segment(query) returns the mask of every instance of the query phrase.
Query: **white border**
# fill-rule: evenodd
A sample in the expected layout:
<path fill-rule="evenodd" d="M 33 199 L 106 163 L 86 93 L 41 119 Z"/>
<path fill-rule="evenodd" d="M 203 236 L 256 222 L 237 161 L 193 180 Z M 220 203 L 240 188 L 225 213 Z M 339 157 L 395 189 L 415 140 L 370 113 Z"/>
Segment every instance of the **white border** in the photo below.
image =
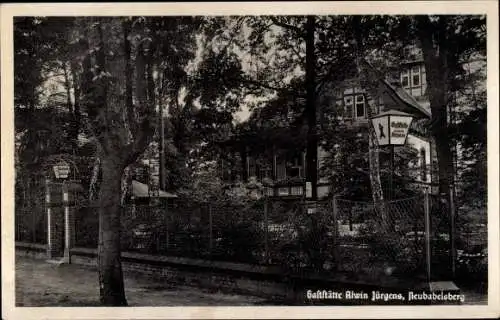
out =
<path fill-rule="evenodd" d="M 2 122 L 1 147 L 2 269 L 2 317 L 6 319 L 67 319 L 108 319 L 221 318 L 367 318 L 459 318 L 496 317 L 500 316 L 499 301 L 499 192 L 498 97 L 499 82 L 498 63 L 498 3 L 493 1 L 364 1 L 352 2 L 313 2 L 195 3 L 103 3 L 53 4 L 1 4 L 1 96 L 2 100 L 1 115 Z M 488 217 L 489 269 L 489 306 L 416 306 L 311 307 L 153 307 L 103 308 L 84 307 L 64 308 L 14 308 L 14 218 L 13 201 L 14 197 L 13 124 L 13 65 L 12 61 L 13 16 L 32 15 L 114 15 L 240 15 L 283 14 L 419 14 L 435 13 L 452 14 L 487 14 L 488 38 L 488 197 L 489 213 Z"/>

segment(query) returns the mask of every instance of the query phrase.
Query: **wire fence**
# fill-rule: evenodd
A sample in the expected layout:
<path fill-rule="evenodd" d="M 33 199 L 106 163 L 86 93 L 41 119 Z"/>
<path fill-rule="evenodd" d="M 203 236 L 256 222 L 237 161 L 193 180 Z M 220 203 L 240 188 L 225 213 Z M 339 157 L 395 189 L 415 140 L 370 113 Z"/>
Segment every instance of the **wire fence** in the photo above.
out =
<path fill-rule="evenodd" d="M 45 244 L 47 243 L 47 218 L 46 214 L 44 192 L 45 194 L 45 185 L 43 180 L 33 178 L 28 181 L 24 181 L 24 185 L 16 181 L 15 212 L 15 240 L 18 241 Z"/>
<path fill-rule="evenodd" d="M 15 241 L 28 242 L 32 243 L 45 244 L 47 243 L 47 220 L 46 222 L 47 216 L 43 207 L 36 207 L 34 206 L 28 209 L 26 208 L 16 210 L 15 221 Z"/>
<path fill-rule="evenodd" d="M 423 197 L 411 198 L 385 202 L 377 206 L 370 202 L 354 201 L 339 199 L 334 199 L 337 224 L 337 250 L 336 254 L 338 261 L 336 265 L 341 271 L 354 272 L 363 272 L 373 274 L 380 272 L 390 274 L 394 272 L 409 273 L 425 273 L 425 248 L 424 243 L 425 225 L 423 202 Z"/>
<path fill-rule="evenodd" d="M 447 213 L 447 203 L 442 198 L 429 195 L 428 200 L 430 222 L 426 229 L 425 216 L 425 198 L 421 196 L 384 202 L 376 207 L 373 203 L 339 198 L 329 199 L 311 203 L 304 201 L 281 201 L 277 199 L 262 199 L 252 202 L 236 204 L 231 202 L 205 203 L 178 200 L 173 203 L 158 202 L 141 204 L 129 204 L 123 209 L 121 239 L 122 250 L 155 254 L 279 266 L 286 270 L 341 271 L 358 275 L 363 274 L 377 275 L 382 274 L 425 276 L 428 266 L 425 238 L 429 229 L 430 268 L 436 276 L 449 273 L 450 259 L 450 223 Z M 47 223 L 46 206 L 16 209 L 16 240 L 47 244 Z M 71 213 L 74 217 L 74 245 L 78 247 L 97 248 L 99 231 L 98 207 L 82 203 L 71 208 Z M 479 235 L 469 232 L 469 238 L 465 238 L 470 245 L 485 242 L 485 233 Z"/>

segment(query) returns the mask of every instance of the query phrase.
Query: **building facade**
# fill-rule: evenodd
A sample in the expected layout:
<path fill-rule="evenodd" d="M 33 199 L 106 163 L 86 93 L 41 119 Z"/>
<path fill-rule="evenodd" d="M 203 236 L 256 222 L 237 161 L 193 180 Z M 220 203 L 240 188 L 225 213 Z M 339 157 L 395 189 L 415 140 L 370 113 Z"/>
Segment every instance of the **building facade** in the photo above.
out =
<path fill-rule="evenodd" d="M 369 105 L 373 115 L 392 109 L 398 110 L 415 115 L 414 119 L 404 148 L 396 148 L 396 153 L 409 152 L 414 159 L 408 163 L 407 172 L 411 178 L 408 183 L 420 188 L 431 186 L 433 178 L 432 169 L 435 156 L 432 140 L 425 128 L 425 124 L 431 117 L 428 99 L 426 93 L 427 88 L 424 64 L 421 53 L 416 46 L 404 48 L 404 58 L 396 73 L 391 73 L 384 79 L 377 79 L 377 96 L 373 97 L 368 93 L 373 91 L 362 87 L 360 77 L 366 76 L 373 77 L 378 71 L 368 63 L 369 68 L 373 68 L 373 74 L 357 74 L 332 89 L 326 84 L 318 100 L 329 109 L 334 107 L 337 123 L 348 128 L 358 128 L 360 134 L 364 136 L 368 146 Z M 227 181 L 236 180 L 246 180 L 253 177 L 259 181 L 266 182 L 266 195 L 283 198 L 301 198 L 308 193 L 306 181 L 306 161 L 305 144 L 301 143 L 281 148 L 268 143 L 267 148 L 272 150 L 252 152 L 250 146 L 245 146 L 244 156 L 239 158 L 240 165 L 236 166 L 221 162 L 222 177 Z M 318 175 L 317 192 L 319 198 L 325 197 L 331 192 L 331 184 L 326 174 Z M 319 146 L 317 156 L 318 173 L 331 155 Z M 321 106 L 318 115 L 320 123 L 326 121 Z"/>

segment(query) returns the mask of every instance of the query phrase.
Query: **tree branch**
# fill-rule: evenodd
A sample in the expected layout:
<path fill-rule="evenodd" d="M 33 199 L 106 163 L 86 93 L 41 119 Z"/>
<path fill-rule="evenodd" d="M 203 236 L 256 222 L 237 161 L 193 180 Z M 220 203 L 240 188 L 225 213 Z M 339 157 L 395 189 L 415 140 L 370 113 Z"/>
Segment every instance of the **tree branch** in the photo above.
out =
<path fill-rule="evenodd" d="M 316 93 L 320 93 L 324 86 L 333 75 L 334 75 L 332 83 L 338 83 L 345 80 L 345 74 L 346 73 L 342 72 L 351 67 L 351 61 L 347 57 L 342 58 L 342 59 L 330 64 L 329 68 L 325 75 L 320 79 L 318 81 L 316 88 Z"/>
<path fill-rule="evenodd" d="M 305 65 L 305 56 L 303 57 L 301 56 L 299 51 L 297 50 L 295 46 L 292 45 L 291 48 L 292 50 L 298 58 L 301 63 Z"/>
<path fill-rule="evenodd" d="M 276 25 L 289 30 L 296 32 L 300 37 L 304 38 L 305 36 L 305 32 L 301 28 L 282 22 L 275 16 L 270 16 L 270 18 L 273 22 Z"/>
<path fill-rule="evenodd" d="M 126 119 L 130 124 L 134 121 L 133 117 L 134 113 L 132 95 L 132 84 L 133 72 L 131 64 L 131 48 L 130 41 L 129 37 L 131 29 L 131 20 L 127 20 L 123 22 L 124 43 L 125 63 L 125 90 L 126 98 L 125 96 L 126 110 Z"/>

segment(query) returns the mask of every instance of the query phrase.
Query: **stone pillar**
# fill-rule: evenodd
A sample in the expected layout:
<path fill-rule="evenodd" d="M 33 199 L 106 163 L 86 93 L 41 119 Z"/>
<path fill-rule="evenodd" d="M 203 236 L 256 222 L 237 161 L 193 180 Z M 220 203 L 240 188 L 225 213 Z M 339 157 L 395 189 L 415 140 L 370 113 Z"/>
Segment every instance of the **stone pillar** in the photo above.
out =
<path fill-rule="evenodd" d="M 61 210 L 57 207 L 58 205 L 57 201 L 58 197 L 53 193 L 59 188 L 54 188 L 57 184 L 53 184 L 48 178 L 46 181 L 46 197 L 47 219 L 47 258 L 50 259 L 61 257 L 63 254 L 62 250 L 63 246 L 63 237 L 62 233 L 63 223 L 63 218 Z"/>
<path fill-rule="evenodd" d="M 70 250 L 72 246 L 72 241 L 73 227 L 74 225 L 71 212 L 70 213 L 69 200 L 69 195 L 68 188 L 67 184 L 63 182 L 62 189 L 62 200 L 64 211 L 64 258 L 66 263 L 70 263 Z"/>
<path fill-rule="evenodd" d="M 52 225 L 53 221 L 51 203 L 50 184 L 50 180 L 46 179 L 45 183 L 46 189 L 46 199 L 47 221 L 47 256 L 49 259 L 52 258 L 53 232 L 53 227 Z"/>

